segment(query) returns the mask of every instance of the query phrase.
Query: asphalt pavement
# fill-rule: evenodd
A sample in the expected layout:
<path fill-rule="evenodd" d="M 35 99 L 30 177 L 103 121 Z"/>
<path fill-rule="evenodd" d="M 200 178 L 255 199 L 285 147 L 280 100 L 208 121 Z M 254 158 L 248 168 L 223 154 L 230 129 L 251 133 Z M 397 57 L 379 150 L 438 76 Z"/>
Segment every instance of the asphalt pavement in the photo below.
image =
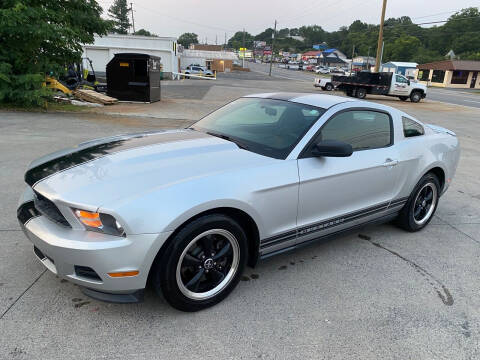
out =
<path fill-rule="evenodd" d="M 462 91 L 461 89 L 452 90 L 433 87 L 428 87 L 427 99 L 446 103 L 471 107 L 480 108 L 480 92 L 475 93 L 466 89 Z M 278 64 L 273 64 L 272 69 L 272 76 L 278 78 L 306 82 L 310 82 L 313 87 L 313 82 L 316 75 L 311 72 L 286 69 L 278 67 Z M 248 62 L 248 66 L 252 71 L 264 74 L 269 74 L 270 64 L 263 64 Z"/>
<path fill-rule="evenodd" d="M 43 267 L 33 254 L 31 244 L 22 233 L 16 220 L 17 200 L 24 188 L 23 175 L 27 163 L 43 154 L 97 137 L 146 129 L 183 127 L 224 103 L 243 94 L 270 91 L 314 91 L 310 84 L 247 74 L 231 73 L 209 83 L 191 80 L 162 84 L 162 101 L 154 104 L 122 104 L 96 109 L 94 114 L 0 112 L 0 359 L 77 359 L 321 359 L 449 359 L 480 359 L 480 199 L 480 150 L 478 146 L 480 110 L 434 102 L 409 103 L 392 98 L 379 97 L 374 100 L 402 109 L 426 122 L 446 127 L 456 132 L 460 140 L 462 152 L 457 173 L 450 188 L 442 198 L 433 221 L 422 232 L 408 233 L 390 224 L 368 227 L 325 243 L 319 243 L 260 262 L 255 269 L 248 268 L 239 285 L 226 300 L 212 308 L 196 313 L 184 313 L 174 310 L 148 287 L 144 303 L 124 305 L 104 303 L 85 297 L 75 285 L 59 279 Z M 197 86 L 200 93 L 190 99 Z M 112 116 L 105 112 L 123 114 Z"/>

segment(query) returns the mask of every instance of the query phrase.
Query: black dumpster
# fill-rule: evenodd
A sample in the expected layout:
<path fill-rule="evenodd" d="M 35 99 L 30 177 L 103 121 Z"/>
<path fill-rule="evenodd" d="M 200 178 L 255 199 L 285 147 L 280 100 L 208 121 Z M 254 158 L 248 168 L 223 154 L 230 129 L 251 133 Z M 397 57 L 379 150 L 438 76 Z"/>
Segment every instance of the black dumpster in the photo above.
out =
<path fill-rule="evenodd" d="M 122 101 L 156 102 L 160 100 L 160 70 L 161 72 L 160 58 L 152 55 L 136 53 L 118 53 L 107 65 L 106 71 L 107 79 L 107 94 Z"/>

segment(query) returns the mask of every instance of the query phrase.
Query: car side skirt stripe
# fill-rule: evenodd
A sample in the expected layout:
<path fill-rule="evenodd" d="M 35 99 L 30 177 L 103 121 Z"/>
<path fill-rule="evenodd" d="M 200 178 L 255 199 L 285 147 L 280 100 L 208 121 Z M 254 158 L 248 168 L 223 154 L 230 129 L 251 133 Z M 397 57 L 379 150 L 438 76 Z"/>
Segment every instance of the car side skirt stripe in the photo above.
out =
<path fill-rule="evenodd" d="M 303 241 L 299 243 L 270 252 L 265 253 L 260 255 L 260 259 L 265 259 L 278 254 L 287 252 L 302 247 L 307 246 L 315 242 L 322 241 L 327 241 L 338 236 L 352 231 L 367 225 L 383 223 L 391 220 L 398 216 L 398 212 L 394 212 L 368 221 L 364 223 L 354 225 L 347 228 L 336 231 L 322 236 L 323 235 L 307 240 Z"/>
<path fill-rule="evenodd" d="M 385 211 L 389 208 L 404 205 L 409 198 L 405 198 L 397 199 L 391 202 L 387 202 L 344 215 L 308 225 L 300 228 L 295 231 L 291 231 L 262 240 L 260 244 L 260 251 L 270 247 L 290 240 L 294 238 L 312 234 L 346 223 Z"/>
<path fill-rule="evenodd" d="M 48 161 L 28 170 L 25 174 L 25 182 L 31 186 L 43 179 L 56 173 L 117 152 L 130 149 L 169 142 L 194 139 L 208 137 L 209 135 L 195 131 L 178 131 L 172 132 L 161 131 L 153 133 L 151 132 L 119 137 L 110 141 L 83 148 L 73 152 Z"/>

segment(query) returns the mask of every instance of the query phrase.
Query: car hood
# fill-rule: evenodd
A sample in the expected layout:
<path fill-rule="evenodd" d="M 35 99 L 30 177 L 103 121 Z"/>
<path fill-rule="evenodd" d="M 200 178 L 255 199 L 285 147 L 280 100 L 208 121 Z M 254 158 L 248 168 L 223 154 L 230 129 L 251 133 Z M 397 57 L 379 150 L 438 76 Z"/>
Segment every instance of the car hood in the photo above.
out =
<path fill-rule="evenodd" d="M 90 209 L 114 202 L 119 199 L 125 200 L 158 188 L 170 186 L 187 181 L 193 181 L 197 178 L 217 175 L 223 172 L 267 164 L 277 160 L 241 149 L 235 144 L 229 141 L 193 130 L 174 130 L 121 136 L 96 140 L 81 144 L 77 148 L 64 150 L 35 161 L 31 165 L 25 176 L 26 180 L 36 191 L 53 200 Z"/>

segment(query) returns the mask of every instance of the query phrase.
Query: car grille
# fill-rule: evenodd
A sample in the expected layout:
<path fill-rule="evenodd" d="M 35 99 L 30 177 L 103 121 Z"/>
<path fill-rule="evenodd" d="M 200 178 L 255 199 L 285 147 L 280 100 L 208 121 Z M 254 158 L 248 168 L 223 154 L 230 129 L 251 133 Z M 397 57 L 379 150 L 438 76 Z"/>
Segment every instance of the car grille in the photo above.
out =
<path fill-rule="evenodd" d="M 67 227 L 71 227 L 71 226 L 57 207 L 53 202 L 37 192 L 35 192 L 35 199 L 34 201 L 35 207 L 40 213 L 48 218 L 52 221 L 60 225 Z"/>

